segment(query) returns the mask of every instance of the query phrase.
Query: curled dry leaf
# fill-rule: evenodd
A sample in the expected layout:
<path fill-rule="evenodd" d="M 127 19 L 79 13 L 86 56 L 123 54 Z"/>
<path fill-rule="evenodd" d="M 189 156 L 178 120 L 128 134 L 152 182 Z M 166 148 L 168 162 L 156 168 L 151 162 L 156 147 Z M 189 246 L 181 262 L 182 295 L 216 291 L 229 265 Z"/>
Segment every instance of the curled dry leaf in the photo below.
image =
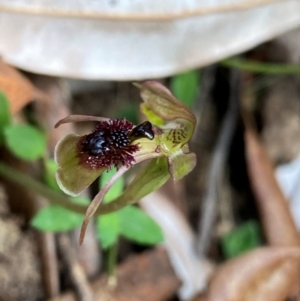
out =
<path fill-rule="evenodd" d="M 296 277 L 294 272 L 289 269 L 291 264 L 300 268 L 300 248 L 296 247 L 267 247 L 260 248 L 228 261 L 219 267 L 209 286 L 207 296 L 207 301 L 281 301 L 290 296 L 290 292 L 293 288 L 294 281 L 290 281 Z"/>
<path fill-rule="evenodd" d="M 287 202 L 276 180 L 274 170 L 271 162 L 258 138 L 256 132 L 246 123 L 245 139 L 246 147 L 246 156 L 249 175 L 258 206 L 259 211 L 267 240 L 271 245 L 284 246 L 294 246 L 299 245 L 299 236 Z"/>
<path fill-rule="evenodd" d="M 244 120 L 246 127 L 245 134 L 246 156 L 248 171 L 250 180 L 256 200 L 266 238 L 269 244 L 273 246 L 300 246 L 299 235 L 287 201 L 276 180 L 273 166 L 271 161 L 259 140 L 258 136 L 247 117 L 247 115 L 244 115 Z M 286 263 L 286 269 L 290 274 L 295 276 L 290 278 L 290 283 L 294 285 L 293 290 L 296 293 L 299 289 L 299 267 L 291 263 Z"/>
<path fill-rule="evenodd" d="M 8 99 L 10 104 L 11 113 L 15 113 L 21 109 L 31 101 L 36 99 L 43 100 L 48 100 L 47 96 L 43 94 L 44 93 L 34 87 L 32 83 L 24 76 L 20 72 L 14 68 L 5 63 L 4 61 L 0 60 L 0 89 L 4 92 Z"/>

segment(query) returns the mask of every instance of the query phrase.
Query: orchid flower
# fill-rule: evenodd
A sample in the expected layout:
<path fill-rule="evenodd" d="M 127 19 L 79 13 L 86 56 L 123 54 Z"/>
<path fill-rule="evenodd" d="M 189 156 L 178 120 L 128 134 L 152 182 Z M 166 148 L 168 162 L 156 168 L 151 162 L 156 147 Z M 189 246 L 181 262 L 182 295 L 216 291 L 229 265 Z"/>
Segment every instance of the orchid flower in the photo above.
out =
<path fill-rule="evenodd" d="M 113 167 L 117 167 L 117 172 L 99 192 L 88 206 L 81 230 L 80 243 L 82 243 L 87 224 L 95 213 L 103 214 L 112 212 L 134 203 L 146 195 L 156 190 L 166 182 L 170 176 L 175 180 L 179 180 L 191 171 L 196 163 L 196 157 L 194 153 L 189 152 L 188 143 L 193 134 L 196 122 L 194 114 L 183 103 L 176 99 L 168 89 L 158 82 L 154 81 L 147 81 L 143 83 L 133 83 L 136 87 L 140 89 L 141 97 L 144 101 L 141 105 L 141 110 L 148 120 L 138 125 L 133 124 L 125 119 L 115 119 L 91 116 L 71 115 L 59 121 L 56 126 L 70 122 L 96 121 L 99 123 L 91 133 L 83 136 L 70 134 L 60 140 L 55 148 L 55 159 L 58 166 L 56 177 L 60 188 L 67 194 L 76 196 L 104 172 Z M 131 167 L 141 162 L 151 159 L 147 166 L 138 172 L 133 180 L 124 191 L 122 195 L 112 202 L 101 204 L 105 195 L 117 179 L 123 175 Z"/>

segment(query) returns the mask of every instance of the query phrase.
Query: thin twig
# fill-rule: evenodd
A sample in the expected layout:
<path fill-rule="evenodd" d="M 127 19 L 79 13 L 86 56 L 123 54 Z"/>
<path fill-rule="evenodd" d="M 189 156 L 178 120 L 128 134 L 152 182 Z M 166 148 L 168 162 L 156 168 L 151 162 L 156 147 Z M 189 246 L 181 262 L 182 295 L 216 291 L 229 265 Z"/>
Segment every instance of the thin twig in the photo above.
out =
<path fill-rule="evenodd" d="M 219 185 L 224 173 L 225 162 L 228 154 L 234 131 L 239 110 L 238 101 L 239 73 L 232 69 L 230 84 L 231 88 L 230 90 L 229 107 L 223 121 L 222 125 L 216 144 L 208 177 L 207 190 L 202 203 L 201 217 L 199 225 L 199 236 L 197 248 L 200 255 L 202 256 L 206 254 L 211 241 L 213 225 L 216 217 L 216 209 L 218 201 L 218 191 Z"/>
<path fill-rule="evenodd" d="M 76 254 L 72 246 L 71 241 L 68 234 L 59 234 L 58 239 L 59 245 L 64 261 L 67 265 L 70 277 L 73 284 L 78 297 L 78 301 L 93 301 L 94 299 L 92 290 L 88 282 L 87 277 L 82 267 L 76 257 Z"/>
<path fill-rule="evenodd" d="M 194 134 L 191 140 L 193 143 L 197 144 L 201 137 L 200 138 L 201 129 L 200 125 L 202 120 L 205 109 L 205 105 L 210 101 L 211 97 L 211 92 L 213 87 L 215 83 L 215 77 L 217 66 L 218 65 L 211 65 L 204 69 L 202 74 L 201 81 L 201 85 L 200 94 L 198 98 L 197 99 L 194 111 L 196 116 L 197 116 L 197 123 Z"/>
<path fill-rule="evenodd" d="M 177 277 L 174 272 L 166 251 L 162 248 L 156 248 L 140 254 L 132 256 L 122 264 L 118 265 L 116 273 L 118 280 L 118 286 L 113 290 L 108 284 L 108 275 L 103 275 L 91 284 L 94 292 L 95 300 L 108 301 L 160 301 L 171 300 L 180 286 L 180 281 Z M 76 301 L 75 295 L 69 292 L 61 296 L 47 301 Z"/>
<path fill-rule="evenodd" d="M 56 253 L 56 246 L 54 234 L 49 232 L 38 232 L 38 242 L 41 255 L 44 282 L 46 295 L 49 297 L 53 297 L 59 294 L 60 290 L 59 279 L 59 272 Z"/>

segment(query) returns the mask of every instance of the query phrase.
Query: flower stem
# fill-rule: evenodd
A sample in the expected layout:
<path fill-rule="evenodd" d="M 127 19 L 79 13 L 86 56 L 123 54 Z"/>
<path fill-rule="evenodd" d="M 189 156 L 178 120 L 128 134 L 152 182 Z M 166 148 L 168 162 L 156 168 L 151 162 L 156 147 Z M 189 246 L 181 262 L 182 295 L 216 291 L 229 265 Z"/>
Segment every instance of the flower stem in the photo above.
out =
<path fill-rule="evenodd" d="M 274 75 L 278 75 L 299 74 L 300 72 L 300 67 L 299 65 L 289 64 L 269 63 L 243 59 L 233 57 L 235 58 L 231 58 L 221 61 L 220 64 L 224 66 L 250 72 L 267 74 Z"/>
<path fill-rule="evenodd" d="M 0 175 L 6 178 L 43 196 L 48 199 L 49 202 L 55 204 L 59 205 L 67 209 L 84 215 L 87 207 L 83 205 L 77 204 L 73 202 L 66 196 L 52 190 L 43 184 L 39 182 L 33 178 L 13 168 L 2 162 L 0 162 Z"/>
<path fill-rule="evenodd" d="M 108 284 L 112 286 L 115 286 L 117 281 L 116 275 L 115 271 L 116 271 L 117 258 L 118 252 L 118 241 L 116 241 L 108 250 L 108 267 L 107 265 L 108 273 Z"/>

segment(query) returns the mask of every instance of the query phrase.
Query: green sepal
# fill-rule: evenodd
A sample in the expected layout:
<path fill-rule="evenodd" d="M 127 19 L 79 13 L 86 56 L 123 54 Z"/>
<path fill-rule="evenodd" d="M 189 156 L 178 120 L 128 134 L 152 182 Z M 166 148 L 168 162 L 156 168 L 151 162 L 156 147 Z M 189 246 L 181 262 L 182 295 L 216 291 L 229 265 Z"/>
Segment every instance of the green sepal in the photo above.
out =
<path fill-rule="evenodd" d="M 178 154 L 168 157 L 169 169 L 169 171 L 173 179 L 173 180 L 177 181 L 185 176 L 193 170 L 195 166 L 197 161 L 196 156 L 194 153 L 190 153 L 186 154 L 182 153 Z"/>
<path fill-rule="evenodd" d="M 127 187 L 124 191 L 123 194 L 114 201 L 109 203 L 103 204 L 98 208 L 97 212 L 101 214 L 105 214 L 116 211 L 128 205 L 138 202 L 141 198 L 158 189 L 169 179 L 170 175 L 168 168 L 168 162 L 166 157 L 159 157 L 161 158 L 152 159 L 148 165 L 138 172 L 133 180 Z"/>
<path fill-rule="evenodd" d="M 80 154 L 78 154 L 78 148 L 77 146 L 81 137 L 76 135 L 70 134 L 61 139 L 58 143 L 55 150 L 55 159 L 58 166 L 58 170 L 56 174 L 56 178 L 57 182 L 60 187 L 65 193 L 70 195 L 75 196 L 79 194 L 94 181 L 97 177 L 103 173 L 106 169 L 103 168 L 99 169 L 87 169 L 84 165 L 80 164 Z"/>
<path fill-rule="evenodd" d="M 148 120 L 154 125 L 159 127 L 163 126 L 165 122 L 164 121 L 162 118 L 157 115 L 148 107 L 146 103 L 141 103 L 140 105 L 140 109 L 141 111 L 147 119 Z"/>
<path fill-rule="evenodd" d="M 185 133 L 186 138 L 182 142 L 182 144 L 186 143 L 191 137 L 194 131 L 196 123 L 196 119 L 194 115 L 189 108 L 180 101 L 174 97 L 168 89 L 158 82 L 152 81 L 147 81 L 143 83 L 135 83 L 133 84 L 141 90 L 141 96 L 144 101 L 146 105 L 147 110 L 143 110 L 148 112 L 147 116 L 153 119 L 153 115 L 155 115 L 159 118 L 165 121 L 166 128 L 178 128 L 182 129 Z"/>

